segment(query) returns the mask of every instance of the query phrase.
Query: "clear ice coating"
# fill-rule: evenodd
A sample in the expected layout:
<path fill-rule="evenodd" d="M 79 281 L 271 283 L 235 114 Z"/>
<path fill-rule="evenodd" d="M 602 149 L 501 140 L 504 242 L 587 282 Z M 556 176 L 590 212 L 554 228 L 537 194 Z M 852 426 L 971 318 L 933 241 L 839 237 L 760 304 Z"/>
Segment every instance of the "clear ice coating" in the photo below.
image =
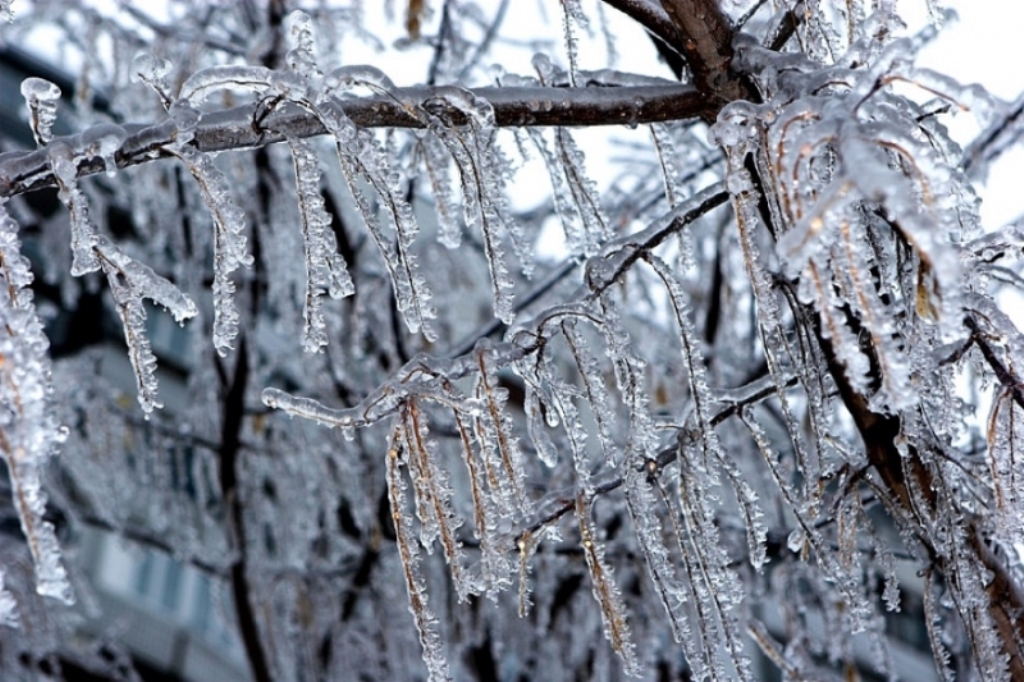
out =
<path fill-rule="evenodd" d="M 514 245 L 522 239 L 521 230 L 508 212 L 503 190 L 506 184 L 509 168 L 495 147 L 493 138 L 495 122 L 493 107 L 485 100 L 462 88 L 448 86 L 435 89 L 435 95 L 423 103 L 419 115 L 431 133 L 446 147 L 459 171 L 462 191 L 463 215 L 468 231 L 481 233 L 490 274 L 495 316 L 509 325 L 514 318 L 513 297 L 514 285 L 507 262 L 507 241 Z M 446 238 L 451 244 L 450 228 Z"/>
<path fill-rule="evenodd" d="M 164 407 L 157 398 L 158 384 L 155 374 L 157 360 L 152 351 L 146 326 L 147 315 L 142 299 L 148 299 L 166 308 L 179 324 L 196 315 L 199 311 L 193 301 L 170 282 L 157 274 L 149 267 L 132 259 L 106 238 L 100 236 L 94 248 L 99 257 L 100 269 L 104 272 L 120 318 L 122 322 L 130 360 L 134 370 L 140 407 L 147 416 L 156 408 Z"/>
<path fill-rule="evenodd" d="M 36 77 L 30 77 L 23 81 L 20 88 L 23 97 L 29 110 L 31 127 L 37 144 L 42 145 L 49 143 L 53 139 L 52 127 L 56 119 L 57 104 L 61 95 L 60 89 L 53 83 L 44 79 Z"/>
<path fill-rule="evenodd" d="M 325 91 L 329 93 L 348 90 L 357 87 L 367 87 L 381 94 L 386 94 L 395 89 L 394 81 L 380 69 L 371 65 L 346 65 L 335 69 L 328 74 L 324 83 Z"/>
<path fill-rule="evenodd" d="M 21 87 L 38 150 L 0 153 L 0 193 L 11 195 L 53 183 L 65 210 L 42 211 L 32 195 L 3 204 L 0 231 L 0 449 L 12 482 L 0 490 L 26 541 L 0 542 L 0 669 L 48 665 L 70 640 L 96 674 L 127 677 L 128 654 L 102 648 L 45 594 L 70 602 L 83 563 L 63 537 L 99 524 L 199 569 L 213 598 L 248 627 L 242 648 L 259 676 L 285 680 L 498 677 L 551 680 L 632 675 L 704 679 L 828 679 L 856 669 L 884 680 L 906 675 L 889 648 L 889 610 L 921 624 L 940 678 L 1024 679 L 1020 547 L 1024 545 L 1022 339 L 1009 293 L 1021 291 L 1022 221 L 984 225 L 971 182 L 1001 172 L 1000 158 L 1019 145 L 1024 97 L 1006 103 L 913 63 L 938 28 L 907 37 L 893 1 L 852 0 L 694 3 L 725 15 L 720 32 L 693 36 L 684 81 L 653 61 L 643 76 L 614 69 L 620 29 L 635 19 L 672 44 L 672 3 L 629 2 L 632 18 L 594 3 L 565 0 L 521 42 L 504 31 L 523 24 L 534 3 L 313 3 L 284 17 L 280 3 L 169 3 L 166 24 L 138 4 L 121 3 L 115 20 L 98 4 L 37 1 L 1 37 L 15 46 L 52 17 L 71 35 L 52 52 L 80 54 L 66 136 L 53 137 L 60 92 L 49 81 L 29 80 Z M 108 335 L 76 333 L 86 304 L 121 322 L 140 409 L 108 375 Z M 951 114 L 976 116 L 983 131 L 961 149 L 945 129 Z M 185 343 L 149 303 L 198 328 Z M 563 110 L 580 112 L 560 128 L 528 125 Z M 725 44 L 734 50 L 728 68 L 700 63 Z M 698 104 L 660 109 L 653 91 Z M 402 70 L 383 71 L 392 50 L 405 51 Z M 538 49 L 528 74 L 505 73 Z M 669 120 L 634 132 L 649 113 Z M 382 112 L 410 127 L 379 126 Z"/>
<path fill-rule="evenodd" d="M 78 185 L 78 162 L 82 157 L 81 153 L 65 140 L 60 140 L 47 147 L 51 167 L 59 187 L 58 197 L 69 211 L 71 226 L 71 243 L 72 257 L 71 274 L 77 277 L 99 269 L 99 263 L 94 248 L 98 239 L 96 227 L 90 215 L 88 200 Z"/>
<path fill-rule="evenodd" d="M 0 406 L 0 451 L 9 476 L 12 501 L 33 558 L 37 593 L 71 605 L 75 599 L 63 562 L 53 523 L 46 519 L 47 494 L 43 489 L 43 470 L 62 439 L 62 431 L 54 416 L 49 345 L 36 312 L 29 286 L 33 280 L 28 261 L 22 254 L 17 225 L 8 213 L 4 201 L 0 201 L 0 279 L 6 284 L 0 288 Z M 0 621 L 10 621 L 17 614 L 10 595 L 0 584 Z"/>
<path fill-rule="evenodd" d="M 213 294 L 214 308 L 213 343 L 221 357 L 227 354 L 239 332 L 239 315 L 234 299 L 235 285 L 231 278 L 232 274 L 241 267 L 251 267 L 254 259 L 246 250 L 247 239 L 245 235 L 245 213 L 235 202 L 226 176 L 215 164 L 211 155 L 202 152 L 189 145 L 181 145 L 176 153 L 185 164 L 195 180 L 203 201 L 213 220 L 214 226 L 213 252 L 214 268 Z"/>
<path fill-rule="evenodd" d="M 352 295 L 355 291 L 353 283 L 343 258 L 337 252 L 336 240 L 331 228 L 331 216 L 326 212 L 320 190 L 320 174 L 319 161 L 311 144 L 299 139 L 290 139 L 289 143 L 294 163 L 298 198 L 306 257 L 306 293 L 304 311 L 305 324 L 302 343 L 307 352 L 316 352 L 328 343 L 326 324 L 322 307 L 321 296 L 326 290 L 332 298 L 337 299 Z"/>

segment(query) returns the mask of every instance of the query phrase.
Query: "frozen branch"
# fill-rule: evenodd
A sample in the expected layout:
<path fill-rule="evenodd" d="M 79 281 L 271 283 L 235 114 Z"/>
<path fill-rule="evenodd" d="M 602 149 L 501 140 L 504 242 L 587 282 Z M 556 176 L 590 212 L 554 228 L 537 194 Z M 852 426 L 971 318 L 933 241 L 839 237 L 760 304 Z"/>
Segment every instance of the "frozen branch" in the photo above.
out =
<path fill-rule="evenodd" d="M 756 404 L 777 394 L 779 389 L 770 375 L 755 380 L 742 387 L 724 390 L 721 394 L 719 402 L 723 405 L 710 417 L 709 422 L 714 428 L 746 407 Z M 538 511 L 527 526 L 517 537 L 521 537 L 535 533 L 573 510 L 575 505 L 575 488 L 563 490 L 548 496 L 549 503 L 541 505 Z M 646 461 L 646 470 L 649 476 L 657 476 L 676 460 L 680 451 L 680 446 L 677 441 L 659 450 L 656 457 Z M 611 492 L 623 486 L 626 481 L 626 474 L 613 474 L 594 482 L 592 496 L 597 497 Z M 793 375 L 788 375 L 782 386 L 788 388 L 796 385 L 798 379 Z M 682 429 L 679 436 L 683 436 Z"/>
<path fill-rule="evenodd" d="M 552 88 L 524 87 L 490 87 L 473 90 L 475 95 L 484 99 L 492 106 L 498 127 L 631 125 L 694 118 L 706 109 L 705 98 L 692 87 L 684 85 L 646 85 L 623 87 Z M 321 122 L 310 114 L 295 107 L 285 106 L 265 117 L 267 102 L 261 102 L 225 110 L 205 113 L 196 130 L 193 143 L 198 150 L 208 152 L 248 149 L 283 141 L 288 137 L 304 138 L 328 134 Z M 421 128 L 424 123 L 412 113 L 427 100 L 440 101 L 436 88 L 426 87 L 395 88 L 390 98 L 380 96 L 343 100 L 342 109 L 357 126 L 367 127 Z M 7 197 L 57 185 L 50 167 L 47 146 L 31 152 L 11 152 L 0 154 L 0 196 Z M 126 125 L 127 136 L 115 154 L 118 167 L 123 168 L 170 156 L 166 148 L 176 142 L 177 127 L 172 119 L 150 125 Z M 107 169 L 99 157 L 83 155 L 77 159 L 79 176 L 94 174 Z M 459 125 L 460 112 L 451 111 L 452 124 Z M 66 138 L 58 138 L 57 142 L 68 143 Z"/>

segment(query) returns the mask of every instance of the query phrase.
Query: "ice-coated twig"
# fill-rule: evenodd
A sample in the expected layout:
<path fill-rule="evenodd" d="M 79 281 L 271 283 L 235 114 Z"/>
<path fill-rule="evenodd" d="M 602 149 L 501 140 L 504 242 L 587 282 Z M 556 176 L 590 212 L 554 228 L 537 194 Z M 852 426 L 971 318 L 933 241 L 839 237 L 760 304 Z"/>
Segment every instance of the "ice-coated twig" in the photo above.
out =
<path fill-rule="evenodd" d="M 673 84 L 611 87 L 550 88 L 530 87 L 489 87 L 473 89 L 473 93 L 492 105 L 496 127 L 545 126 L 587 126 L 639 124 L 697 117 L 705 104 L 704 99 L 692 86 Z M 205 112 L 194 132 L 192 143 L 199 151 L 211 152 L 248 149 L 283 141 L 288 137 L 304 138 L 329 134 L 323 122 L 310 112 L 293 107 L 284 107 L 268 115 L 261 126 L 254 126 L 252 121 L 259 121 L 260 104 L 251 104 L 225 110 Z M 409 112 L 437 95 L 437 89 L 429 87 L 394 88 L 390 96 L 347 97 L 338 104 L 353 123 L 361 127 L 424 128 L 425 123 Z M 0 196 L 10 196 L 56 184 L 44 150 L 32 152 L 15 151 L 0 153 Z M 176 122 L 170 118 L 151 124 L 125 125 L 128 135 L 118 151 L 121 166 L 133 166 L 171 155 L 169 149 L 179 138 Z M 104 171 L 104 165 L 98 160 L 82 160 L 78 175 L 83 176 Z"/>
<path fill-rule="evenodd" d="M 29 77 L 22 82 L 20 90 L 29 110 L 30 124 L 36 143 L 41 146 L 50 142 L 53 138 L 51 129 L 56 119 L 57 104 L 61 95 L 60 89 L 53 83 L 44 79 L 36 77 Z"/>
<path fill-rule="evenodd" d="M 314 149 L 305 140 L 293 139 L 289 141 L 295 169 L 297 194 L 305 249 L 306 283 L 304 318 L 303 344 L 306 352 L 316 352 L 327 343 L 327 332 L 322 307 L 321 296 L 326 291 L 334 299 L 352 295 L 355 289 L 344 259 L 337 251 L 336 241 L 331 228 L 331 217 L 326 211 L 320 191 L 320 168 Z"/>
<path fill-rule="evenodd" d="M 411 530 L 412 520 L 405 508 L 406 502 L 405 490 L 407 486 L 401 474 L 402 463 L 410 456 L 402 449 L 406 439 L 404 422 L 399 420 L 390 440 L 387 455 L 387 486 L 392 519 L 409 599 L 409 608 L 414 617 L 431 682 L 442 682 L 451 679 L 440 633 L 438 620 L 429 607 L 425 581 L 419 570 L 420 557 Z"/>
<path fill-rule="evenodd" d="M 576 496 L 575 507 L 576 518 L 579 525 L 580 539 L 591 577 L 593 594 L 601 609 L 604 626 L 605 635 L 612 647 L 622 659 L 626 673 L 631 676 L 639 676 L 641 671 L 630 629 L 626 620 L 626 613 L 620 590 L 614 582 L 611 568 L 606 564 L 603 545 L 597 536 L 591 517 L 590 501 L 581 493 Z"/>
<path fill-rule="evenodd" d="M 398 411 L 407 397 L 425 394 L 444 395 L 441 378 L 450 382 L 475 374 L 480 370 L 478 353 L 472 352 L 454 359 L 441 359 L 422 354 L 415 356 L 388 380 L 373 390 L 354 407 L 342 409 L 330 408 L 315 400 L 296 396 L 272 387 L 264 389 L 261 399 L 266 406 L 283 410 L 293 415 L 309 419 L 333 428 L 355 429 L 379 422 Z M 528 350 L 514 343 L 491 344 L 489 363 L 504 366 L 523 356 Z"/>
<path fill-rule="evenodd" d="M 12 488 L 13 501 L 34 562 L 38 593 L 72 604 L 74 595 L 61 559 L 61 552 L 53 524 L 45 519 L 47 497 L 42 486 L 42 475 L 46 463 L 67 433 L 55 422 L 49 345 L 32 301 L 32 275 L 27 259 L 21 255 L 17 223 L 8 215 L 4 202 L 0 200 L 0 407 L 0 453 L 6 465 Z M 4 601 L 6 595 L 0 585 L 0 601 Z M 0 612 L 11 612 L 4 606 L 0 606 Z"/>
<path fill-rule="evenodd" d="M 230 275 L 240 267 L 251 267 L 254 258 L 246 252 L 245 213 L 233 200 L 228 182 L 224 174 L 214 163 L 210 155 L 197 150 L 189 145 L 183 145 L 174 153 L 183 161 L 196 182 L 205 205 L 210 212 L 214 225 L 214 280 L 213 284 L 214 312 L 213 339 L 216 350 L 223 358 L 232 347 L 232 343 L 238 332 L 239 316 L 234 300 L 235 285 Z"/>
<path fill-rule="evenodd" d="M 509 215 L 505 203 L 503 191 L 509 168 L 493 145 L 494 112 L 488 102 L 461 88 L 450 87 L 440 89 L 437 97 L 424 103 L 419 113 L 433 135 L 447 147 L 459 170 L 463 197 L 463 206 L 466 223 L 469 228 L 482 234 L 485 253 L 491 275 L 495 316 L 507 324 L 511 322 L 514 314 L 512 293 L 513 285 L 506 262 L 504 242 L 506 238 L 514 243 L 520 238 L 519 229 Z M 458 124 L 451 118 L 456 114 L 466 119 L 464 124 Z"/>
<path fill-rule="evenodd" d="M 179 324 L 196 315 L 198 310 L 193 301 L 170 282 L 157 274 L 149 267 L 136 261 L 125 254 L 114 244 L 104 237 L 99 237 L 95 249 L 101 269 L 106 276 L 120 318 L 124 327 L 125 337 L 137 384 L 139 403 L 147 418 L 154 408 L 162 407 L 156 396 L 158 387 L 155 372 L 157 361 L 152 352 L 145 325 L 147 316 L 142 299 L 147 298 L 167 309 Z"/>

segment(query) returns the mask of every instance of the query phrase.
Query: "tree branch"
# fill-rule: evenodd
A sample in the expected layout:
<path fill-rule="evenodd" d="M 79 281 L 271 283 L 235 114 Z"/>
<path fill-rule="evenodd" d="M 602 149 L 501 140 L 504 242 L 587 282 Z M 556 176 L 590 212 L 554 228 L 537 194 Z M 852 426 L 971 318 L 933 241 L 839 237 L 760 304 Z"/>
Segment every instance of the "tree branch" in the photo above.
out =
<path fill-rule="evenodd" d="M 240 437 L 245 413 L 244 396 L 250 376 L 246 338 L 241 336 L 239 343 L 235 367 L 230 376 L 223 362 L 219 360 L 217 367 L 221 376 L 221 384 L 224 391 L 221 433 L 222 443 L 219 452 L 219 476 L 222 492 L 228 507 L 230 528 L 239 553 L 229 568 L 229 577 L 236 617 L 244 649 L 255 682 L 272 682 L 271 672 L 262 643 L 253 600 L 254 594 L 249 577 L 243 492 L 239 484 L 241 446 Z"/>
<path fill-rule="evenodd" d="M 608 5 L 618 10 L 640 24 L 652 35 L 669 47 L 678 52 L 677 43 L 678 36 L 672 20 L 662 7 L 658 5 L 656 0 L 602 0 Z"/>
<path fill-rule="evenodd" d="M 769 375 L 753 381 L 747 385 L 738 389 L 729 389 L 727 393 L 734 393 L 736 397 L 720 400 L 723 406 L 711 416 L 709 422 L 714 428 L 744 408 L 776 395 L 779 389 Z M 575 509 L 576 488 L 567 488 L 548 496 L 549 502 L 541 507 L 530 522 L 516 537 L 519 538 L 536 532 Z M 678 458 L 680 448 L 678 441 L 659 450 L 655 458 L 647 461 L 645 465 L 650 476 L 657 476 Z M 613 491 L 624 485 L 626 477 L 622 474 L 608 476 L 594 485 L 593 496 L 595 498 Z M 796 385 L 798 379 L 794 375 L 788 377 L 782 386 L 787 388 Z"/>
<path fill-rule="evenodd" d="M 1024 386 L 1001 361 L 973 316 L 967 315 L 964 319 L 964 323 L 971 333 L 971 338 L 977 345 L 986 361 L 990 366 L 999 382 L 1019 406 L 1024 410 Z"/>
<path fill-rule="evenodd" d="M 488 101 L 494 109 L 496 123 L 499 127 L 632 125 L 695 118 L 707 109 L 707 99 L 691 86 L 673 84 L 617 87 L 552 88 L 530 87 L 487 87 L 474 90 L 474 94 Z M 286 136 L 313 137 L 327 132 L 318 119 L 297 107 L 285 105 L 260 123 L 257 112 L 265 110 L 265 102 L 205 114 L 196 131 L 193 144 L 202 151 L 215 152 L 260 147 L 285 140 Z M 358 126 L 416 128 L 424 127 L 412 112 L 426 101 L 438 97 L 443 91 L 428 87 L 395 88 L 390 98 L 381 96 L 343 100 L 342 109 Z M 0 154 L 0 196 L 6 197 L 57 185 L 50 167 L 47 147 L 29 152 L 11 152 Z M 175 143 L 177 130 L 173 121 L 168 119 L 153 125 L 125 125 L 128 135 L 115 155 L 118 167 L 124 168 L 171 155 L 164 148 Z M 103 161 L 97 157 L 83 156 L 78 162 L 79 176 L 90 175 L 106 170 Z M 54 140 L 78 147 L 75 136 Z M 451 112 L 454 122 L 459 123 L 458 112 Z"/>
<path fill-rule="evenodd" d="M 732 43 L 735 32 L 728 18 L 721 11 L 716 0 L 661 0 L 661 5 L 674 27 L 676 35 L 675 45 L 685 57 L 693 76 L 693 82 L 697 89 L 708 98 L 708 108 L 704 115 L 706 119 L 713 120 L 719 110 L 728 102 L 744 99 L 756 99 L 756 91 L 730 70 L 733 53 Z"/>

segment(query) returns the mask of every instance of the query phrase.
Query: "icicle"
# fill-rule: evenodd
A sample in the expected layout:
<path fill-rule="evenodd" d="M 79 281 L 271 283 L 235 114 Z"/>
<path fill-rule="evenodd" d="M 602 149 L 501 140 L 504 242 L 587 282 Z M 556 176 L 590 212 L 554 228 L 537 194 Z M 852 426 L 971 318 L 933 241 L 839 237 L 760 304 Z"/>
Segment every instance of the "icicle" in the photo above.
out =
<path fill-rule="evenodd" d="M 600 202 L 599 195 L 593 182 L 589 179 L 583 166 L 584 158 L 568 131 L 560 128 L 555 133 L 555 154 L 548 147 L 540 131 L 531 128 L 528 132 L 541 154 L 547 168 L 553 191 L 553 199 L 560 218 L 570 251 L 590 256 L 598 252 L 602 243 L 611 235 L 608 221 Z"/>
<path fill-rule="evenodd" d="M 462 228 L 457 216 L 459 209 L 452 195 L 449 170 L 450 158 L 443 146 L 435 137 L 423 136 L 420 141 L 420 147 L 423 151 L 423 161 L 433 192 L 439 225 L 438 241 L 447 248 L 452 249 L 458 248 L 461 242 Z"/>
<path fill-rule="evenodd" d="M 56 119 L 57 104 L 61 95 L 60 89 L 54 84 L 42 78 L 32 77 L 24 80 L 21 85 L 21 93 L 28 107 L 30 116 L 30 124 L 36 143 L 40 146 L 47 144 L 53 139 L 52 127 Z"/>
<path fill-rule="evenodd" d="M 214 311 L 213 339 L 216 350 L 223 358 L 232 347 L 232 342 L 238 333 L 239 316 L 233 300 L 235 285 L 229 276 L 241 266 L 251 267 L 253 261 L 252 256 L 246 253 L 245 220 L 244 212 L 233 201 L 228 180 L 222 171 L 216 167 L 210 155 L 199 151 L 189 145 L 181 145 L 173 151 L 183 161 L 196 181 L 205 205 L 210 212 L 214 223 L 214 281 L 213 285 Z"/>
<path fill-rule="evenodd" d="M 558 461 L 558 453 L 547 430 L 551 420 L 547 415 L 554 415 L 554 408 L 550 402 L 542 400 L 539 391 L 532 382 L 527 382 L 527 389 L 525 398 L 524 409 L 526 413 L 528 433 L 530 437 L 530 441 L 536 449 L 538 456 L 544 464 L 550 468 L 555 467 Z"/>
<path fill-rule="evenodd" d="M 51 143 L 47 149 L 50 165 L 58 184 L 58 198 L 69 210 L 71 226 L 72 276 L 80 276 L 99 269 L 99 263 L 94 252 L 98 237 L 89 212 L 88 203 L 84 194 L 78 187 L 78 163 L 83 159 L 99 157 L 104 161 L 108 175 L 112 175 L 116 170 L 115 152 L 119 149 L 127 134 L 122 127 L 110 124 L 100 124 L 72 138 L 65 138 Z"/>
<path fill-rule="evenodd" d="M 126 341 L 137 384 L 139 403 L 147 418 L 154 408 L 163 407 L 156 397 L 158 388 L 155 372 L 157 361 L 152 353 L 145 326 L 146 314 L 142 298 L 148 298 L 168 309 L 179 323 L 198 314 L 194 303 L 171 283 L 154 273 L 150 268 L 131 259 L 105 238 L 101 237 L 96 246 L 101 268 L 106 276 L 120 317 L 124 327 Z"/>
<path fill-rule="evenodd" d="M 320 190 L 320 171 L 319 164 L 312 146 L 304 140 L 290 138 L 288 142 L 291 149 L 295 169 L 297 192 L 305 250 L 306 280 L 303 345 L 307 352 L 316 352 L 328 342 L 320 296 L 325 289 L 335 299 L 353 295 L 354 285 L 343 258 L 337 252 L 336 240 L 331 227 L 331 216 L 326 212 Z"/>
<path fill-rule="evenodd" d="M 412 521 L 405 509 L 405 494 L 406 484 L 401 475 L 402 443 L 405 439 L 404 428 L 400 419 L 398 425 L 390 438 L 387 456 L 387 484 L 392 520 L 395 526 L 396 540 L 404 574 L 410 604 L 409 608 L 415 620 L 423 653 L 423 659 L 427 667 L 431 682 L 438 682 L 451 679 L 436 616 L 429 610 L 426 586 L 419 572 L 419 554 L 410 529 Z"/>
<path fill-rule="evenodd" d="M 309 15 L 300 10 L 294 10 L 288 15 L 286 23 L 289 27 L 289 33 L 293 46 L 286 56 L 286 62 L 291 70 L 308 79 L 320 76 L 320 71 L 316 64 L 313 23 Z"/>
<path fill-rule="evenodd" d="M 99 158 L 103 161 L 105 173 L 108 178 L 116 177 L 117 165 L 115 154 L 121 147 L 128 134 L 121 126 L 110 124 L 100 124 L 90 128 L 79 135 L 78 139 L 85 154 Z"/>
<path fill-rule="evenodd" d="M 628 624 L 626 620 L 625 609 L 620 592 L 614 582 L 611 569 L 606 563 L 604 557 L 604 549 L 596 535 L 595 530 L 590 520 L 590 505 L 582 493 L 576 495 L 575 514 L 579 527 L 582 546 L 591 577 L 593 594 L 600 607 L 604 624 L 605 635 L 614 650 L 622 659 L 626 674 L 630 676 L 640 676 L 641 670 Z"/>
<path fill-rule="evenodd" d="M 116 271 L 117 276 L 128 286 L 138 299 L 147 298 L 168 310 L 179 324 L 196 315 L 198 310 L 194 302 L 176 286 L 156 273 L 148 266 L 128 256 L 118 247 L 103 236 L 98 238 L 96 249 L 104 262 Z"/>
<path fill-rule="evenodd" d="M 386 264 L 394 289 L 398 309 L 411 333 L 422 333 L 427 340 L 436 340 L 436 333 L 429 321 L 436 317 L 436 310 L 428 304 L 433 295 L 426 281 L 419 272 L 418 259 L 409 251 L 418 228 L 412 210 L 396 190 L 377 173 L 378 169 L 371 165 L 372 158 L 361 159 L 343 150 L 343 144 L 338 141 L 339 159 L 350 191 L 357 209 L 375 242 Z M 397 234 L 394 244 L 387 237 L 374 210 L 355 181 L 361 178 L 365 180 L 378 192 L 392 218 Z M 367 144 L 372 145 L 372 139 Z"/>
<path fill-rule="evenodd" d="M 339 163 L 356 208 L 363 219 L 383 258 L 392 282 L 398 309 L 410 333 L 422 333 L 427 340 L 436 340 L 436 333 L 429 322 L 436 317 L 436 312 L 429 304 L 432 294 L 426 280 L 420 273 L 417 259 L 410 250 L 419 228 L 412 209 L 405 200 L 400 185 L 401 177 L 390 169 L 387 155 L 371 134 L 356 127 L 343 111 L 336 98 L 331 96 L 331 77 L 327 77 L 325 86 L 311 109 L 335 138 Z M 394 243 L 385 235 L 378 216 L 360 187 L 358 180 L 364 180 L 378 196 L 391 217 L 397 238 Z"/>
<path fill-rule="evenodd" d="M 77 154 L 66 142 L 59 141 L 50 145 L 48 149 L 50 164 L 59 187 L 58 197 L 69 211 L 71 224 L 71 247 L 73 256 L 71 274 L 77 277 L 99 269 L 99 263 L 94 252 L 94 247 L 98 239 L 95 227 L 89 215 L 88 203 L 84 195 L 78 187 Z"/>
<path fill-rule="evenodd" d="M 494 113 L 489 103 L 466 90 L 450 86 L 436 89 L 436 95 L 423 104 L 421 114 L 429 130 L 448 147 L 459 169 L 462 187 L 464 215 L 469 228 L 483 233 L 484 248 L 491 274 L 495 316 L 508 325 L 514 317 L 512 291 L 514 285 L 510 277 L 500 230 L 504 230 L 514 243 L 521 238 L 519 229 L 508 214 L 503 193 L 508 163 L 502 163 L 492 145 Z M 454 121 L 460 117 L 467 122 L 456 126 Z"/>
<path fill-rule="evenodd" d="M 32 276 L 28 261 L 21 255 L 17 224 L 7 213 L 4 200 L 0 200 L 0 282 L 5 286 L 0 286 L 0 405 L 6 406 L 0 412 L 0 453 L 6 464 L 11 484 L 12 498 L 34 561 L 38 593 L 72 604 L 74 596 L 61 559 L 61 553 L 53 525 L 45 519 L 47 497 L 42 487 L 42 473 L 46 462 L 66 436 L 66 431 L 57 425 L 53 415 L 53 391 L 47 341 L 33 304 L 30 286 Z M 0 613 L 11 613 L 5 606 L 0 606 Z M 0 585 L 0 595 L 6 594 Z"/>
<path fill-rule="evenodd" d="M 3 567 L 0 567 L 0 627 L 20 628 L 20 615 L 18 611 L 16 598 L 6 589 L 4 580 L 5 576 Z"/>

